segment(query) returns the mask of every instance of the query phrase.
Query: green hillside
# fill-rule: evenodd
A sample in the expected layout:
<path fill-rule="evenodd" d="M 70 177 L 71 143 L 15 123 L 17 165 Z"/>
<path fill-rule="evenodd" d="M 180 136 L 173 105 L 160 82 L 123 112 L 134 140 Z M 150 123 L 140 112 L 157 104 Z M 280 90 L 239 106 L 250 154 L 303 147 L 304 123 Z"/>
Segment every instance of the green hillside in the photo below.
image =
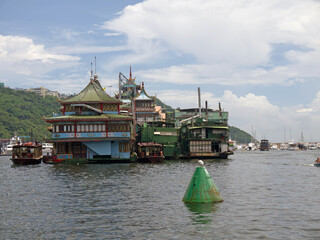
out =
<path fill-rule="evenodd" d="M 253 139 L 251 135 L 244 131 L 238 128 L 233 126 L 229 126 L 229 136 L 230 138 L 238 143 L 247 144 L 251 142 L 251 141 L 255 141 L 257 140 Z"/>
<path fill-rule="evenodd" d="M 41 118 L 44 116 L 51 116 L 53 112 L 59 112 L 60 105 L 56 97 L 52 97 L 48 96 L 44 98 L 33 93 L 29 93 L 22 91 L 18 91 L 7 88 L 0 88 L 0 139 L 11 138 L 15 133 L 19 136 L 31 136 L 34 140 L 42 141 L 44 137 L 49 136 L 49 132 L 47 130 L 48 124 Z"/>

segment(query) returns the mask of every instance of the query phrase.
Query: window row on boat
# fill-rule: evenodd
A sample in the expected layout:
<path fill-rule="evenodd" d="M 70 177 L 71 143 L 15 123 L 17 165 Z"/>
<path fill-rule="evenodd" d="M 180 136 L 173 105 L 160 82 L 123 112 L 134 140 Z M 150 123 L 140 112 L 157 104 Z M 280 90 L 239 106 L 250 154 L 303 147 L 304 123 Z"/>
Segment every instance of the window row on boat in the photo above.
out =
<path fill-rule="evenodd" d="M 105 132 L 106 130 L 106 124 L 77 124 L 76 127 L 77 132 Z M 109 124 L 107 125 L 108 129 L 107 128 L 108 132 L 130 132 L 130 125 L 128 124 Z M 53 126 L 52 131 L 53 129 L 53 133 L 73 132 L 75 131 L 75 126 L 70 124 L 68 125 L 57 125 Z"/>

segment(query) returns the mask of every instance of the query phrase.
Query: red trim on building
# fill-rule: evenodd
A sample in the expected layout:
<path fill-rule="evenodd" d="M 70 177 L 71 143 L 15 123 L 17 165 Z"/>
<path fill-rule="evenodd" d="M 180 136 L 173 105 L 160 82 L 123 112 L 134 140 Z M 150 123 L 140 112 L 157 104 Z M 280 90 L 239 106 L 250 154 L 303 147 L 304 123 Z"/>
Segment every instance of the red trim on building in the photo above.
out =
<path fill-rule="evenodd" d="M 136 111 L 136 102 L 134 98 L 133 99 L 134 110 L 133 117 L 133 136 L 135 139 L 136 135 L 136 116 L 137 118 Z"/>
<path fill-rule="evenodd" d="M 75 120 L 74 123 L 74 131 L 75 137 L 76 139 L 77 129 L 77 124 Z"/>
<path fill-rule="evenodd" d="M 100 110 L 103 111 L 103 103 L 100 103 Z"/>
<path fill-rule="evenodd" d="M 106 121 L 106 138 L 108 138 L 108 121 Z"/>
<path fill-rule="evenodd" d="M 109 141 L 116 140 L 126 140 L 130 141 L 130 138 L 128 137 L 126 138 L 120 138 L 104 139 L 106 138 L 98 139 L 71 139 L 55 140 L 46 140 L 46 142 L 51 143 L 57 143 L 74 142 L 99 142 L 109 140 Z"/>
<path fill-rule="evenodd" d="M 105 121 L 132 121 L 132 118 L 128 118 L 130 119 L 76 119 L 78 120 L 72 119 L 53 119 L 51 120 L 43 119 L 47 122 L 57 122 L 61 121 L 66 122 L 67 120 L 67 122 L 71 121 L 71 122 L 88 121 L 98 122 Z"/>

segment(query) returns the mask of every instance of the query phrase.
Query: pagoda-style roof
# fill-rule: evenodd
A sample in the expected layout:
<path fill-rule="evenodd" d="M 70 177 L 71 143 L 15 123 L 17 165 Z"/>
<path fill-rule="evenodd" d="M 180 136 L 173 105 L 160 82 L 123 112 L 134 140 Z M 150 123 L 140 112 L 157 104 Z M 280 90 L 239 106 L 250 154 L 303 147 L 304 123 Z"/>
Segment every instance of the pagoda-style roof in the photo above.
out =
<path fill-rule="evenodd" d="M 136 78 L 132 78 L 131 66 L 130 65 L 130 69 L 129 80 L 128 78 L 125 85 L 123 85 L 123 87 L 130 88 L 130 87 L 132 88 L 136 88 L 140 90 L 141 88 L 141 86 L 136 84 L 135 82 Z"/>
<path fill-rule="evenodd" d="M 149 96 L 146 92 L 144 87 L 144 83 L 142 83 L 142 88 L 140 92 L 134 99 L 137 100 L 149 100 L 153 101 L 154 99 L 154 97 Z"/>
<path fill-rule="evenodd" d="M 141 88 L 139 84 L 138 86 L 135 82 L 128 82 L 131 80 L 129 79 L 127 83 L 124 85 L 122 86 L 125 88 L 135 88 L 140 89 Z"/>
<path fill-rule="evenodd" d="M 89 83 L 80 93 L 75 96 L 68 99 L 62 101 L 61 104 L 70 103 L 121 103 L 121 101 L 117 99 L 110 97 L 103 89 L 100 83 L 96 74 L 95 74 L 94 78 L 95 79 L 91 78 Z"/>

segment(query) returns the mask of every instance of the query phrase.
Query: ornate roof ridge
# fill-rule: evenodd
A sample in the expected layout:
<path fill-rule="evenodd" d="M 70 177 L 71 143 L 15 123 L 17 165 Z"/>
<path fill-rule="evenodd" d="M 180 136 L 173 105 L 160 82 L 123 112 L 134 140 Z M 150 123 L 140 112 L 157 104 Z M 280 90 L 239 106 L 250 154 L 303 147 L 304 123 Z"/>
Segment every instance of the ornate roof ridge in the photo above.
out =
<path fill-rule="evenodd" d="M 139 94 L 134 97 L 135 100 L 140 100 L 138 98 L 143 94 L 151 100 L 155 99 L 154 98 L 154 96 L 149 96 L 146 92 L 145 88 L 144 87 L 144 82 L 142 82 L 142 88 Z"/>

